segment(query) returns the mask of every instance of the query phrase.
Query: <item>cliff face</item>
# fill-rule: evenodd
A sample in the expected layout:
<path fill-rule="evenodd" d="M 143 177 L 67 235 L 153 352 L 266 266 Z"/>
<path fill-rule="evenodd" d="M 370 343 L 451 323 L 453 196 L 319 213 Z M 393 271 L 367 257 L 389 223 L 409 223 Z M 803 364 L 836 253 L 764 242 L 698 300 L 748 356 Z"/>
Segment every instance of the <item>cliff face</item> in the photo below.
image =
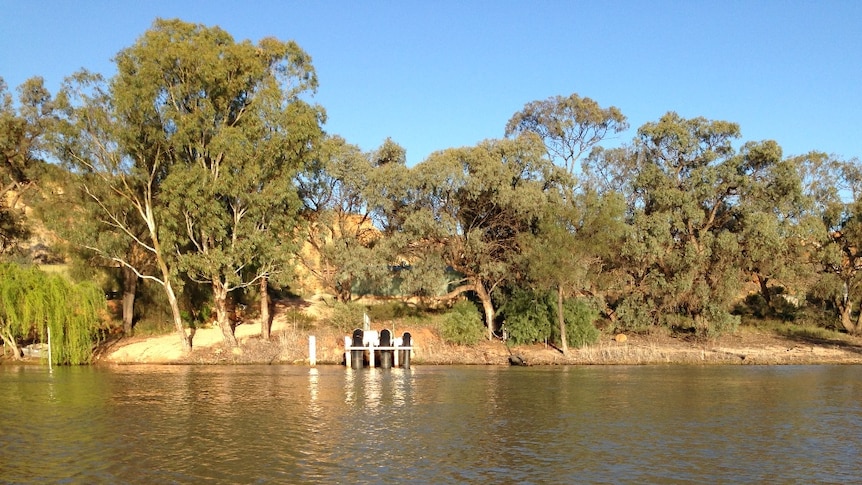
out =
<path fill-rule="evenodd" d="M 25 259 L 37 264 L 60 264 L 65 262 L 65 257 L 58 250 L 58 246 L 62 244 L 62 240 L 52 231 L 48 230 L 42 219 L 34 208 L 28 204 L 26 194 L 21 194 L 14 190 L 8 190 L 3 196 L 3 203 L 8 209 L 12 216 L 19 218 L 29 234 L 27 238 L 17 241 L 17 248 L 10 250 L 19 254 Z"/>

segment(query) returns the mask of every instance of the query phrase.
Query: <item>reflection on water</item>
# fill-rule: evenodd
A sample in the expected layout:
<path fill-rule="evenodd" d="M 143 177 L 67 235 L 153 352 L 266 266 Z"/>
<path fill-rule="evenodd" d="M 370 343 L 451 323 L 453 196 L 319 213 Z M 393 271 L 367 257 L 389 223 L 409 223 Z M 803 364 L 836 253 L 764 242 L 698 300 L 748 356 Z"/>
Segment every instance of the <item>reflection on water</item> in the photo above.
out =
<path fill-rule="evenodd" d="M 538 368 L 414 366 L 410 369 L 345 369 L 341 367 L 247 366 L 229 367 L 157 366 L 56 368 L 52 374 L 39 367 L 0 366 L 0 483 L 390 483 L 548 483 L 817 482 L 848 483 L 862 476 L 859 460 L 862 425 L 862 368 L 853 366 L 749 367 L 568 367 Z"/>

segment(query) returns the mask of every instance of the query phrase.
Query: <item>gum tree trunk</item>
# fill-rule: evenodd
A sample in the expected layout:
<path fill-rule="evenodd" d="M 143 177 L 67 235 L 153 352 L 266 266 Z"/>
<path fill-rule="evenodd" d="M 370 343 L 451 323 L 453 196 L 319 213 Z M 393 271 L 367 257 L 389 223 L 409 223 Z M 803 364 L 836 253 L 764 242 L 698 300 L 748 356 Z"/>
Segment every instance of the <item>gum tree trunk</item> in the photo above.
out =
<path fill-rule="evenodd" d="M 223 283 L 215 278 L 212 283 L 214 304 L 216 312 L 217 323 L 222 331 L 223 341 L 231 347 L 237 347 L 238 343 L 235 336 L 233 324 L 230 318 L 227 299 L 228 295 L 227 289 Z"/>
<path fill-rule="evenodd" d="M 495 315 L 495 310 L 490 295 L 481 283 L 477 283 L 475 286 L 475 290 L 484 310 L 485 317 L 485 321 L 487 328 L 487 337 L 489 341 L 493 340 L 493 336 Z"/>
<path fill-rule="evenodd" d="M 135 300 L 138 277 L 132 269 L 124 266 L 122 270 L 123 276 L 123 286 L 122 307 L 123 329 L 124 335 L 128 336 L 132 335 L 133 329 L 134 304 Z"/>
<path fill-rule="evenodd" d="M 558 285 L 557 290 L 558 302 L 557 300 L 558 314 L 558 320 L 560 332 L 561 344 L 561 349 L 564 355 L 568 355 L 567 334 L 564 313 L 564 306 L 563 289 L 562 285 Z"/>
<path fill-rule="evenodd" d="M 192 338 L 186 333 L 184 324 L 182 320 L 177 297 L 169 280 L 166 280 L 164 284 L 165 291 L 168 298 L 169 304 L 172 312 L 175 328 L 181 339 L 182 347 L 185 352 L 191 352 L 192 348 Z"/>
<path fill-rule="evenodd" d="M 271 336 L 272 314 L 270 310 L 270 300 L 268 292 L 268 278 L 262 278 L 260 285 L 260 308 L 261 330 L 261 337 L 264 341 L 268 341 Z"/>

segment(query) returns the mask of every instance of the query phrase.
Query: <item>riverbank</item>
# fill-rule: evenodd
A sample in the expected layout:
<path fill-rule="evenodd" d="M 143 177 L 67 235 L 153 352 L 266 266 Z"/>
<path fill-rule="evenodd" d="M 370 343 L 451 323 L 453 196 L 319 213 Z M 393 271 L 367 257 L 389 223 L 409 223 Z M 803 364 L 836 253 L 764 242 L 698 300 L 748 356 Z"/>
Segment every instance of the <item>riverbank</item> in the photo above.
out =
<path fill-rule="evenodd" d="M 709 340 L 667 335 L 626 335 L 624 339 L 605 336 L 596 344 L 578 349 L 570 349 L 567 356 L 551 346 L 541 345 L 508 347 L 500 341 L 482 342 L 474 346 L 457 346 L 445 343 L 434 327 L 396 323 L 385 326 L 372 324 L 372 329 L 390 328 L 396 336 L 410 331 L 414 344 L 413 364 L 508 365 L 510 356 L 515 355 L 529 365 L 609 365 L 688 364 L 780 365 L 797 364 L 862 364 L 862 338 L 836 334 L 835 338 L 818 337 L 799 332 L 760 329 L 743 326 L 733 334 Z M 260 339 L 260 323 L 252 321 L 238 326 L 235 332 L 240 345 L 232 349 L 222 343 L 221 331 L 216 328 L 198 328 L 193 339 L 193 352 L 184 355 L 179 338 L 174 333 L 162 336 L 124 338 L 106 345 L 98 354 L 97 364 L 308 364 L 308 335 L 316 336 L 317 364 L 342 364 L 344 335 L 327 328 L 304 328 L 288 320 L 287 312 L 277 310 L 269 342 Z"/>

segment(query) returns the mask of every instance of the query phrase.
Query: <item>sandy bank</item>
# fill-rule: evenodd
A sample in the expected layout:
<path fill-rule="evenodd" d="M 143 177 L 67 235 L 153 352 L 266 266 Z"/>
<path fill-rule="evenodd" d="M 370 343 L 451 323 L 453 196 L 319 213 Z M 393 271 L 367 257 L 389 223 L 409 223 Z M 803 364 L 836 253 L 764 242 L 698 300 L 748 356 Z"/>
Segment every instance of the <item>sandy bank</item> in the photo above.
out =
<path fill-rule="evenodd" d="M 658 364 L 862 364 L 862 339 L 846 337 L 840 340 L 827 340 L 784 336 L 749 328 L 742 328 L 734 334 L 708 341 L 652 335 L 644 336 L 630 335 L 624 343 L 605 336 L 597 344 L 579 349 L 571 349 L 567 356 L 552 347 L 543 345 L 522 346 L 509 349 L 501 342 L 485 342 L 469 347 L 454 346 L 443 342 L 432 328 L 403 326 L 395 329 L 396 336 L 408 330 L 414 338 L 413 364 L 452 364 L 507 365 L 511 354 L 521 357 L 530 365 L 609 364 L 631 365 Z M 220 330 L 216 328 L 202 328 L 197 330 L 193 339 L 194 349 L 188 356 L 183 353 L 178 336 L 173 334 L 155 337 L 122 339 L 105 348 L 98 358 L 98 363 L 115 364 L 308 364 L 308 335 L 315 335 L 317 343 L 317 359 L 319 364 L 341 364 L 343 360 L 343 335 L 327 329 L 304 330 L 295 328 L 278 316 L 273 323 L 272 338 L 266 342 L 259 338 L 260 324 L 256 322 L 246 323 L 235 328 L 240 347 L 232 349 L 223 344 Z M 384 327 L 372 326 L 379 331 Z"/>

